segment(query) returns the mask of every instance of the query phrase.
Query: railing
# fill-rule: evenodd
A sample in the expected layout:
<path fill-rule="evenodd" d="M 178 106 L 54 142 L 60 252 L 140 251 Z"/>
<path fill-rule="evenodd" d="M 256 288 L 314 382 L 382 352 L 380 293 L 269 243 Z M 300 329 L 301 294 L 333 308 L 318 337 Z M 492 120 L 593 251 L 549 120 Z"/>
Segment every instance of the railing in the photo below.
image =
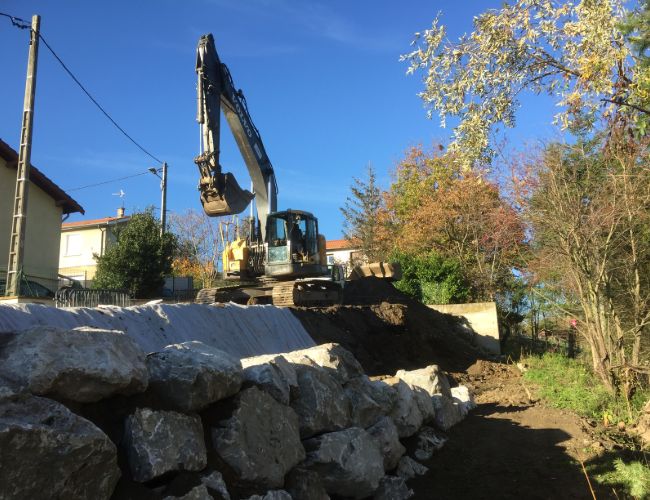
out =
<path fill-rule="evenodd" d="M 56 307 L 96 307 L 99 305 L 112 305 L 126 307 L 131 305 L 131 299 L 127 292 L 117 290 L 64 288 L 56 291 L 54 299 Z"/>

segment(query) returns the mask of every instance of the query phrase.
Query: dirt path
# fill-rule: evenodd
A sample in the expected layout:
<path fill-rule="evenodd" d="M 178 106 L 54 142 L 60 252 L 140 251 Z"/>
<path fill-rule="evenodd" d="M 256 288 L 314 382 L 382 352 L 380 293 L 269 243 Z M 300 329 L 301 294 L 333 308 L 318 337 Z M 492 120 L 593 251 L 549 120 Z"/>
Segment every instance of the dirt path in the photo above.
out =
<path fill-rule="evenodd" d="M 516 367 L 479 361 L 463 374 L 456 375 L 460 382 L 474 386 L 478 407 L 466 419 L 451 430 L 444 448 L 430 460 L 423 463 L 430 469 L 428 473 L 409 482 L 417 499 L 545 499 L 592 498 L 579 460 L 588 461 L 594 456 L 590 446 L 592 440 L 578 417 L 570 413 L 547 407 L 531 399 L 529 390 L 524 384 Z M 613 497 L 611 490 L 605 490 L 592 481 L 598 500 Z"/>

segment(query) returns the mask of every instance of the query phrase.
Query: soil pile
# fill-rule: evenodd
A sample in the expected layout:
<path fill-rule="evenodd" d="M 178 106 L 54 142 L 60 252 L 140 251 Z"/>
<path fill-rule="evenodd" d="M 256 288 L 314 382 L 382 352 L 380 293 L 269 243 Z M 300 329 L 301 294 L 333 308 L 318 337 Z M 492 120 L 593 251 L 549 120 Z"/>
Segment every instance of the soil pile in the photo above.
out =
<path fill-rule="evenodd" d="M 415 369 L 431 364 L 437 364 L 445 371 L 462 371 L 484 355 L 473 342 L 473 335 L 462 319 L 435 311 L 401 293 L 385 280 L 374 278 L 365 278 L 346 285 L 345 305 L 322 308 L 297 308 L 291 309 L 317 344 L 332 342 L 338 343 L 354 354 L 369 375 L 382 375 L 395 372 L 400 369 Z"/>

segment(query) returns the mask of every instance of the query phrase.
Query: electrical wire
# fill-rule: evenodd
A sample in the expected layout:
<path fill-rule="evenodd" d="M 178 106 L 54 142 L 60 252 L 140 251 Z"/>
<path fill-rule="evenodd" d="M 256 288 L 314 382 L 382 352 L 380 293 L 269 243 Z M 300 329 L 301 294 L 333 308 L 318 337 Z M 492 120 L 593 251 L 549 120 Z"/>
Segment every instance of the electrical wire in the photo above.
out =
<path fill-rule="evenodd" d="M 111 116 L 99 103 L 82 84 L 48 43 L 39 31 L 39 38 L 65 71 L 81 89 L 92 102 L 118 130 L 138 148 L 147 155 L 160 164 L 164 163 L 163 162 L 147 150 L 131 137 Z M 0 16 L 6 17 L 10 19 L 13 25 L 21 29 L 31 28 L 31 25 L 22 19 L 5 13 L 0 12 Z"/>
<path fill-rule="evenodd" d="M 136 177 L 147 174 L 152 172 L 148 170 L 146 171 L 131 175 L 113 179 L 104 181 L 83 186 L 65 190 L 66 192 L 77 191 L 83 189 L 89 188 L 116 182 Z"/>

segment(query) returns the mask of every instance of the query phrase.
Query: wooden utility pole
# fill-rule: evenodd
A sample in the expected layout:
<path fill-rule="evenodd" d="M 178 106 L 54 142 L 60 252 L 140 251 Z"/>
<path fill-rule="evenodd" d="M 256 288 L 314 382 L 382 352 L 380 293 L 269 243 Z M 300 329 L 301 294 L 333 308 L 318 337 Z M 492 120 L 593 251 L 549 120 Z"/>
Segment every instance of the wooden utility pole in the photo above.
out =
<path fill-rule="evenodd" d="M 167 163 L 163 161 L 162 172 L 162 178 L 161 189 L 162 193 L 161 204 L 161 236 L 164 235 L 166 227 L 166 206 L 167 184 Z"/>
<path fill-rule="evenodd" d="M 30 170 L 32 134 L 39 40 L 40 16 L 34 15 L 32 19 L 29 54 L 21 132 L 12 223 L 5 295 L 10 296 L 16 296 L 20 294 L 20 284 L 23 268 L 24 248 L 27 217 L 28 197 Z"/>

